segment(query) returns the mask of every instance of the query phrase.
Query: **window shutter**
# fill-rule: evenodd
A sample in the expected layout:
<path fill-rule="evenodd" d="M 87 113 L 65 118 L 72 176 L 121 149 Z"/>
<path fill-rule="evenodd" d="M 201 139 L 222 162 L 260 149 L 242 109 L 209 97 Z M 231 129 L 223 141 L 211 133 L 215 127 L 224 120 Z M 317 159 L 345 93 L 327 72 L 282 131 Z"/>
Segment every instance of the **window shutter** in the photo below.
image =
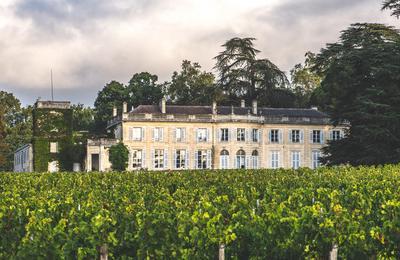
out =
<path fill-rule="evenodd" d="M 164 149 L 164 169 L 168 169 L 168 149 Z"/>
<path fill-rule="evenodd" d="M 323 144 L 324 144 L 324 134 L 323 130 L 321 130 L 320 135 L 320 143 Z"/>
<path fill-rule="evenodd" d="M 159 132 L 160 136 L 159 138 L 161 139 L 159 140 L 163 142 L 164 140 L 164 128 L 160 128 L 160 134 Z"/>
<path fill-rule="evenodd" d="M 182 134 L 181 132 L 182 136 L 182 140 L 183 142 L 186 141 L 186 128 L 182 128 Z"/>
<path fill-rule="evenodd" d="M 155 163 L 156 165 L 155 160 L 155 151 L 153 148 L 151 151 L 151 156 L 152 168 L 155 169 Z"/>
<path fill-rule="evenodd" d="M 344 133 L 341 129 L 340 131 L 340 137 L 341 139 L 344 138 Z"/>
<path fill-rule="evenodd" d="M 269 143 L 272 143 L 272 129 L 270 129 L 269 132 Z M 281 141 L 279 140 L 280 138 L 279 136 L 278 139 L 279 137 L 278 141 Z"/>
<path fill-rule="evenodd" d="M 196 128 L 196 135 L 195 137 L 197 144 L 199 140 L 199 130 L 200 129 Z"/>
<path fill-rule="evenodd" d="M 292 130 L 290 130 L 288 131 L 289 135 L 289 141 L 292 142 L 293 142 L 292 137 Z"/>
<path fill-rule="evenodd" d="M 231 141 L 233 134 L 232 133 L 233 129 L 228 129 L 228 141 Z"/>
<path fill-rule="evenodd" d="M 146 168 L 146 154 L 144 148 L 142 151 L 142 168 Z"/>
<path fill-rule="evenodd" d="M 212 168 L 212 161 L 211 154 L 211 150 L 207 150 L 207 168 L 210 169 Z"/>
<path fill-rule="evenodd" d="M 333 139 L 333 130 L 330 130 L 329 133 L 329 140 L 332 141 Z"/>
<path fill-rule="evenodd" d="M 130 127 L 128 130 L 129 132 L 129 140 L 133 140 L 133 128 Z"/>
<path fill-rule="evenodd" d="M 300 143 L 304 143 L 304 130 L 300 130 Z"/>
<path fill-rule="evenodd" d="M 210 132 L 209 128 L 205 129 L 207 130 L 206 133 L 206 142 L 210 142 Z"/>
<path fill-rule="evenodd" d="M 155 136 L 156 128 L 153 128 L 152 135 L 152 140 L 154 143 L 155 140 Z"/>
<path fill-rule="evenodd" d="M 260 129 L 257 131 L 258 135 L 258 142 L 261 143 L 262 143 L 262 130 Z"/>
<path fill-rule="evenodd" d="M 175 148 L 173 151 L 173 159 L 171 167 L 171 169 L 176 169 L 177 167 L 177 151 Z"/>
<path fill-rule="evenodd" d="M 250 130 L 246 128 L 245 131 L 245 141 L 247 142 L 251 141 L 250 138 Z"/>
<path fill-rule="evenodd" d="M 313 130 L 310 130 L 309 139 L 309 143 L 313 143 Z"/>
<path fill-rule="evenodd" d="M 194 156 L 195 156 L 194 160 L 195 166 L 194 164 L 194 169 L 198 169 L 198 151 L 195 151 Z"/>
<path fill-rule="evenodd" d="M 172 140 L 173 138 L 173 142 L 177 142 L 177 128 L 174 128 L 173 130 L 173 134 L 172 132 L 173 135 Z"/>
<path fill-rule="evenodd" d="M 239 168 L 238 165 L 238 160 L 237 156 L 235 156 L 234 161 L 234 167 L 232 168 L 238 169 Z"/>
<path fill-rule="evenodd" d="M 189 159 L 189 150 L 186 150 L 185 155 L 185 168 L 188 169 L 190 168 Z"/>
<path fill-rule="evenodd" d="M 283 130 L 278 130 L 278 132 L 279 138 L 278 136 L 279 140 L 279 143 L 283 143 Z"/>
<path fill-rule="evenodd" d="M 217 135 L 218 137 L 218 141 L 221 142 L 221 138 L 222 134 L 221 131 L 222 133 L 222 128 L 218 129 L 217 128 L 218 135 Z"/>
<path fill-rule="evenodd" d="M 145 140 L 145 129 L 143 126 L 141 129 L 141 141 Z"/>
<path fill-rule="evenodd" d="M 245 158 L 245 169 L 251 168 L 249 167 L 250 165 L 250 156 L 246 155 Z"/>

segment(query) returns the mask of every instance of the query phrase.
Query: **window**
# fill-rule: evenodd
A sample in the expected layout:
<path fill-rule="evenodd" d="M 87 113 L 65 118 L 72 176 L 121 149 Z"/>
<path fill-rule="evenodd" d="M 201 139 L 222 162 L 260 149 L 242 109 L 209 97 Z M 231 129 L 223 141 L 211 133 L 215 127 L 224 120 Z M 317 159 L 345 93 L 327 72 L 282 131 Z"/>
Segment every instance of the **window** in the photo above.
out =
<path fill-rule="evenodd" d="M 259 154 L 257 150 L 255 150 L 252 152 L 251 161 L 251 165 L 252 169 L 258 169 L 259 167 Z"/>
<path fill-rule="evenodd" d="M 153 136 L 153 140 L 157 142 L 163 141 L 163 128 L 157 127 L 155 129 L 154 127 Z"/>
<path fill-rule="evenodd" d="M 200 142 L 207 142 L 207 129 L 205 128 L 200 128 L 198 129 L 197 130 L 197 141 Z"/>
<path fill-rule="evenodd" d="M 260 133 L 259 129 L 252 129 L 252 141 L 255 142 L 259 142 L 260 137 Z"/>
<path fill-rule="evenodd" d="M 300 152 L 298 151 L 292 151 L 291 154 L 292 168 L 294 169 L 298 169 L 300 166 Z"/>
<path fill-rule="evenodd" d="M 292 143 L 300 143 L 301 138 L 300 134 L 300 130 L 291 130 L 290 135 L 290 139 Z"/>
<path fill-rule="evenodd" d="M 134 127 L 132 128 L 131 129 L 131 136 L 130 140 L 137 141 L 142 141 L 143 133 L 143 129 L 140 127 Z"/>
<path fill-rule="evenodd" d="M 197 169 L 205 169 L 210 168 L 211 162 L 211 151 L 205 150 L 197 150 L 195 154 L 195 165 Z"/>
<path fill-rule="evenodd" d="M 185 128 L 176 128 L 175 137 L 176 141 L 179 142 L 183 142 L 185 139 Z"/>
<path fill-rule="evenodd" d="M 175 168 L 178 169 L 185 169 L 186 167 L 187 161 L 186 163 L 187 158 L 187 154 L 186 150 L 176 150 L 175 155 Z"/>
<path fill-rule="evenodd" d="M 312 143 L 322 143 L 322 131 L 320 130 L 313 130 L 311 134 L 312 134 L 311 139 L 312 139 Z"/>
<path fill-rule="evenodd" d="M 160 149 L 158 149 L 154 151 L 154 168 L 157 169 L 162 169 L 164 168 L 165 160 L 165 155 L 164 150 Z"/>
<path fill-rule="evenodd" d="M 229 167 L 229 152 L 226 150 L 222 150 L 220 154 L 220 168 L 223 169 L 228 169 Z"/>
<path fill-rule="evenodd" d="M 58 143 L 56 142 L 50 142 L 50 153 L 58 153 Z"/>
<path fill-rule="evenodd" d="M 336 141 L 341 139 L 342 135 L 340 130 L 332 130 L 331 133 L 331 139 L 332 141 Z"/>
<path fill-rule="evenodd" d="M 236 168 L 238 169 L 242 169 L 246 168 L 245 165 L 246 167 L 245 158 L 246 160 L 245 156 L 245 152 L 243 150 L 239 150 L 236 154 Z"/>
<path fill-rule="evenodd" d="M 270 142 L 273 143 L 279 143 L 279 130 L 275 129 L 271 129 L 273 130 L 270 130 Z"/>
<path fill-rule="evenodd" d="M 280 152 L 278 151 L 271 151 L 271 168 L 275 169 L 279 168 L 280 162 L 279 163 L 280 157 Z"/>
<path fill-rule="evenodd" d="M 220 141 L 223 142 L 229 141 L 229 129 L 227 128 L 223 128 L 221 129 L 220 130 Z"/>
<path fill-rule="evenodd" d="M 321 154 L 321 152 L 319 151 L 312 151 L 312 169 L 315 169 L 321 166 L 320 160 Z"/>
<path fill-rule="evenodd" d="M 245 141 L 245 129 L 243 128 L 237 128 L 237 141 Z"/>
<path fill-rule="evenodd" d="M 132 150 L 132 168 L 135 169 L 139 169 L 143 167 L 143 151 L 141 150 Z"/>

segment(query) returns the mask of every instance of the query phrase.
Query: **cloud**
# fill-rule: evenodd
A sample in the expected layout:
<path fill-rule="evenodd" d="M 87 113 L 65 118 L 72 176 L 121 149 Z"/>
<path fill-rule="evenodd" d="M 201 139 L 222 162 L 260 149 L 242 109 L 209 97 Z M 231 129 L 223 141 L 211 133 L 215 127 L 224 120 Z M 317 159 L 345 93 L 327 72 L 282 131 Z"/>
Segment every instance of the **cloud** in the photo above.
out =
<path fill-rule="evenodd" d="M 282 69 L 288 71 L 296 63 L 301 62 L 306 51 L 317 51 L 327 43 L 336 41 L 340 32 L 353 22 L 373 21 L 395 24 L 397 20 L 380 11 L 380 4 L 373 0 L 337 0 L 333 1 L 309 0 L 275 0 L 271 1 L 257 0 L 248 1 L 234 0 L 112 0 L 1 0 L 0 5 L 0 72 L 0 88 L 14 92 L 25 103 L 32 103 L 38 96 L 49 98 L 50 69 L 53 68 L 57 99 L 67 99 L 92 105 L 97 92 L 109 81 L 116 80 L 126 83 L 135 72 L 147 71 L 159 75 L 160 81 L 168 80 L 174 70 L 178 70 L 183 59 L 197 61 L 207 70 L 211 70 L 215 64 L 213 59 L 221 50 L 220 45 L 230 38 L 238 36 L 251 36 L 257 38 L 256 47 L 262 51 L 261 57 L 268 57 Z"/>

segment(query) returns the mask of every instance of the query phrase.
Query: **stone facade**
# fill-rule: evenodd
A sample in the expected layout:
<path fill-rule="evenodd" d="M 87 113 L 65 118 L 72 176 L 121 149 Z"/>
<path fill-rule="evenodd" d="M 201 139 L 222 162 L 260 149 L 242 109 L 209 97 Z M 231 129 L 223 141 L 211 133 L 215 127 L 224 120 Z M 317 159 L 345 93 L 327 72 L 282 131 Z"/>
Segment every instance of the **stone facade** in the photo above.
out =
<path fill-rule="evenodd" d="M 315 109 L 287 109 L 257 108 L 257 103 L 253 102 L 252 107 L 247 107 L 242 103 L 242 107 L 217 107 L 215 103 L 211 106 L 167 106 L 164 101 L 158 106 L 140 106 L 129 112 L 124 103 L 122 114 L 117 117 L 114 109 L 114 118 L 109 123 L 108 127 L 114 134 L 117 141 L 122 141 L 128 148 L 130 152 L 128 170 L 132 170 L 142 168 L 152 170 L 201 169 L 263 168 L 288 168 L 307 167 L 314 168 L 319 165 L 320 150 L 329 140 L 343 138 L 345 126 L 333 127 L 327 115 Z M 92 154 L 98 154 L 100 165 L 99 170 L 108 170 L 110 165 L 107 156 L 108 147 L 100 144 L 95 147 L 88 145 L 88 160 L 92 158 Z M 92 170 L 91 166 L 86 170 Z"/>

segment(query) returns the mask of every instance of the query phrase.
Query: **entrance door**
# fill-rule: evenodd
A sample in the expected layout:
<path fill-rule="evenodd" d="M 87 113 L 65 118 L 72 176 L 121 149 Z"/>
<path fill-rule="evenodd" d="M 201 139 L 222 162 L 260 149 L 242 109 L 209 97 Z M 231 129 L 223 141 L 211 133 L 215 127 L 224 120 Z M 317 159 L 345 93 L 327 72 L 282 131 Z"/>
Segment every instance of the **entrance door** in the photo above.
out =
<path fill-rule="evenodd" d="M 91 165 L 91 171 L 99 171 L 99 154 L 92 154 L 91 157 L 92 164 Z"/>

